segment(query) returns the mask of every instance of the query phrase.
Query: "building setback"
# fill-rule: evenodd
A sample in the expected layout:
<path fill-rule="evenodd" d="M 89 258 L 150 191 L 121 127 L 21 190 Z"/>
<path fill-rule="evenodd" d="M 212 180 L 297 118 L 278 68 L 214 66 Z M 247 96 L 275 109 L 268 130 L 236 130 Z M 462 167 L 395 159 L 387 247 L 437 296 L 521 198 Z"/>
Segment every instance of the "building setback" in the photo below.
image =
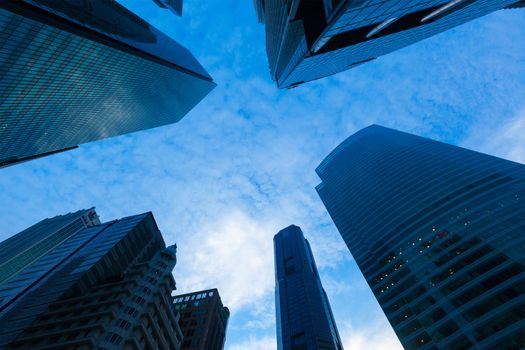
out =
<path fill-rule="evenodd" d="M 343 238 L 405 349 L 520 349 L 525 347 L 525 203 L 525 166 L 517 163 L 379 126 L 370 126 L 349 137 L 326 157 L 316 170 L 322 181 L 317 190 Z"/>
<path fill-rule="evenodd" d="M 20 243 L 18 249 L 8 261 L 25 261 L 26 253 L 38 248 L 33 260 L 20 268 L 0 284 L 0 348 L 5 349 L 152 349 L 180 349 L 182 334 L 178 325 L 178 315 L 171 309 L 171 293 L 176 287 L 171 272 L 176 263 L 176 246 L 166 247 L 151 212 L 104 223 L 99 223 L 94 208 L 45 220 L 1 243 L 0 249 Z M 38 242 L 28 239 L 28 235 L 44 237 Z M 45 242 L 51 242 L 44 253 L 42 246 Z M 4 274 L 7 264 L 0 265 L 0 272 Z M 82 221 L 90 217 L 91 221 L 83 222 L 84 227 L 78 227 Z M 56 238 L 61 233 L 63 240 Z"/>
<path fill-rule="evenodd" d="M 5 166 L 74 148 L 81 144 L 106 138 L 178 122 L 186 114 L 215 87 L 211 77 L 188 50 L 113 0 L 60 1 L 44 0 L 0 0 L 0 104 L 0 167 Z"/>
<path fill-rule="evenodd" d="M 227 325 L 229 317 L 229 309 L 223 306 L 220 296 L 217 289 L 212 289 L 180 295 L 173 298 L 173 309 L 180 314 L 180 327 L 183 333 L 184 339 L 181 349 L 196 350 L 223 350 L 225 341 Z"/>
<path fill-rule="evenodd" d="M 511 0 L 435 0 L 415 2 L 411 0 L 254 0 L 258 20 L 266 25 L 266 49 L 272 77 L 280 88 L 290 88 L 309 81 L 325 77 L 354 67 L 414 43 L 505 7 L 516 7 L 523 6 L 523 1 Z"/>
<path fill-rule="evenodd" d="M 327 295 L 322 286 L 315 262 L 309 243 L 304 237 L 302 230 L 297 226 L 291 225 L 274 236 L 275 275 L 276 281 L 275 297 L 277 326 L 277 350 L 342 350 L 343 348 Z"/>

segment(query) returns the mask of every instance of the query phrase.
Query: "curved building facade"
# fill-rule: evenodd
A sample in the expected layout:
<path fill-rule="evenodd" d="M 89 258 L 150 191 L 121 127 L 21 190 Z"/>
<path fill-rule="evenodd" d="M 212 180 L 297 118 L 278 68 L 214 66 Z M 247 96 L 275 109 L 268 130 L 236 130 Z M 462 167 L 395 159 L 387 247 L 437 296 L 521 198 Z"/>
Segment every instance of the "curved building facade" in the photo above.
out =
<path fill-rule="evenodd" d="M 407 349 L 522 349 L 525 344 L 525 165 L 375 125 L 361 130 L 347 139 L 325 158 L 316 170 L 322 181 L 317 190 L 333 220 L 403 345 Z"/>

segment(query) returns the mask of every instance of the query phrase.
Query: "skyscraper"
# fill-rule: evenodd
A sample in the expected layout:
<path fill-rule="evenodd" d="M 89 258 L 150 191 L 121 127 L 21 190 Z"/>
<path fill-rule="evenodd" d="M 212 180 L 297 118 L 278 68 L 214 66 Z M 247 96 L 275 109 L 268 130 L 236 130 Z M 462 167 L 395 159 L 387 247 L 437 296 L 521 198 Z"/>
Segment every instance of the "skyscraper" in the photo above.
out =
<path fill-rule="evenodd" d="M 152 0 L 160 7 L 166 9 L 168 9 L 179 16 L 183 15 L 182 14 L 182 10 L 183 4 L 182 0 Z"/>
<path fill-rule="evenodd" d="M 219 293 L 217 289 L 206 290 L 179 295 L 174 297 L 173 302 L 173 307 L 176 312 L 180 313 L 180 327 L 183 333 L 184 339 L 181 350 L 223 350 L 226 337 L 226 333 L 227 325 L 230 313 L 228 308 L 223 305 Z"/>
<path fill-rule="evenodd" d="M 56 246 L 85 228 L 100 224 L 100 222 L 94 208 L 86 210 L 81 210 L 77 212 L 59 216 L 50 219 L 46 219 L 17 234 L 0 243 L 0 285 L 5 281 L 18 273 L 30 264 L 44 255 Z M 0 294 L 0 305 L 7 303 L 9 298 L 7 294 Z M 45 272 L 41 271 L 42 272 L 36 274 L 31 278 L 36 279 Z M 10 288 L 10 294 L 16 295 L 17 289 Z M 29 279 L 24 278 L 25 282 L 21 286 L 21 287 L 29 282 Z M 9 285 L 13 285 L 13 280 L 11 280 Z"/>
<path fill-rule="evenodd" d="M 274 241 L 275 275 L 276 281 L 275 297 L 277 325 L 277 346 L 279 350 L 315 350 L 319 349 L 332 350 L 342 350 L 343 348 L 326 293 L 322 286 L 312 252 L 308 241 L 304 238 L 302 230 L 298 226 L 292 225 L 275 234 Z"/>
<path fill-rule="evenodd" d="M 80 144 L 177 122 L 215 87 L 212 78 L 186 48 L 180 45 L 113 0 L 64 1 L 60 0 L 0 0 L 0 104 L 0 167 L 5 166 L 74 148 Z"/>
<path fill-rule="evenodd" d="M 525 165 L 378 126 L 370 126 L 354 134 L 334 149 L 323 161 L 316 170 L 322 181 L 317 190 L 359 267 L 402 343 L 406 349 L 522 349 L 525 345 L 525 206 Z"/>
<path fill-rule="evenodd" d="M 497 10 L 523 2 L 515 0 L 436 0 L 415 2 L 408 0 L 254 0 L 258 20 L 266 25 L 266 49 L 272 77 L 280 88 L 290 88 L 306 82 L 344 71 L 449 29 Z"/>
<path fill-rule="evenodd" d="M 4 253 L 8 248 L 14 249 L 12 255 L 0 267 L 2 277 L 9 270 L 10 275 L 0 283 L 0 349 L 52 349 L 64 348 L 87 349 L 95 348 L 114 349 L 180 349 L 182 334 L 178 325 L 178 315 L 171 309 L 171 292 L 176 288 L 171 272 L 176 262 L 176 246 L 166 247 L 151 212 L 104 223 L 99 223 L 94 208 L 45 220 L 1 243 L 0 248 Z M 7 262 L 21 262 L 14 273 Z"/>

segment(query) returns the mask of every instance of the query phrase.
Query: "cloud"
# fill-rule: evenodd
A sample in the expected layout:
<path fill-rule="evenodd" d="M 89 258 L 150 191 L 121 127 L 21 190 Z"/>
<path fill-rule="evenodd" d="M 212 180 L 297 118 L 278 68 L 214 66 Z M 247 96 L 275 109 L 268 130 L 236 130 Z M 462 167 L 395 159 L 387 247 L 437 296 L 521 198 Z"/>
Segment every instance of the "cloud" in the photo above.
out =
<path fill-rule="evenodd" d="M 343 344 L 344 350 L 403 350 L 403 348 L 394 332 L 386 320 L 379 320 L 379 321 L 365 325 L 356 325 L 357 322 L 353 322 L 347 321 L 342 323 L 341 328 L 339 329 Z"/>
<path fill-rule="evenodd" d="M 276 350 L 276 341 L 275 337 L 267 336 L 265 337 L 251 337 L 247 340 L 240 342 L 229 347 L 227 347 L 227 350 L 244 350 L 248 349 L 253 350 Z"/>
<path fill-rule="evenodd" d="M 472 134 L 469 138 L 465 140 L 463 144 L 467 147 L 473 148 L 480 151 L 518 162 L 525 163 L 525 107 L 515 115 L 512 119 L 501 122 L 488 123 L 490 125 L 479 125 L 475 127 L 476 132 Z"/>
<path fill-rule="evenodd" d="M 184 266 L 182 273 L 176 274 L 180 286 L 187 291 L 198 289 L 204 286 L 218 286 L 221 294 L 228 304 L 229 309 L 234 313 L 244 306 L 257 303 L 266 295 L 273 290 L 274 283 L 273 278 L 273 262 L 272 229 L 269 225 L 258 222 L 239 211 L 225 214 L 221 221 L 203 224 L 201 233 L 193 236 L 185 245 L 179 249 L 179 265 Z"/>

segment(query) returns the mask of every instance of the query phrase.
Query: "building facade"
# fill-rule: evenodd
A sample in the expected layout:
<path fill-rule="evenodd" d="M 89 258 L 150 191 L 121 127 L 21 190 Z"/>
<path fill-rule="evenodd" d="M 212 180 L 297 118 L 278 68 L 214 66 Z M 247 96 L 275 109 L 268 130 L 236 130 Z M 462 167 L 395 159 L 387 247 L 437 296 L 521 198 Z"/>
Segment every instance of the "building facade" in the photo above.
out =
<path fill-rule="evenodd" d="M 0 284 L 0 345 L 2 349 L 172 349 L 180 349 L 182 342 L 182 334 L 178 325 L 179 317 L 171 308 L 171 293 L 176 287 L 171 272 L 176 263 L 176 246 L 166 247 L 151 212 L 104 223 L 99 223 L 94 208 L 45 220 L 1 243 L 0 247 L 13 246 L 19 241 L 19 249 L 9 261 L 14 259 L 35 248 L 39 248 L 32 261 L 23 266 Z M 53 242 L 47 251 L 42 253 L 41 242 L 34 243 L 27 239 L 28 234 L 48 237 L 43 240 Z M 71 225 L 90 217 L 89 221 L 81 228 Z M 63 239 L 59 241 L 56 237 L 59 233 L 76 231 L 67 235 L 62 234 Z M 4 274 L 6 264 L 2 264 L 0 271 Z"/>
<path fill-rule="evenodd" d="M 223 350 L 226 336 L 227 325 L 230 313 L 228 308 L 223 305 L 217 289 L 212 289 L 179 295 L 173 298 L 173 308 L 175 312 L 180 314 L 180 325 L 184 338 L 182 349 L 193 350 Z"/>
<path fill-rule="evenodd" d="M 211 77 L 188 50 L 113 0 L 91 0 L 71 2 L 48 0 L 6 0 L 0 2 L 0 110 L 0 167 L 5 166 L 74 148 L 81 144 L 110 137 L 152 128 L 177 122 L 211 91 L 215 85 Z"/>
<path fill-rule="evenodd" d="M 369 285 L 403 345 L 407 349 L 522 349 L 525 345 L 525 204 L 525 165 L 378 126 L 370 126 L 354 134 L 334 149 L 323 161 L 316 170 L 322 181 L 316 189 Z"/>
<path fill-rule="evenodd" d="M 257 17 L 266 27 L 266 49 L 272 77 L 280 88 L 290 88 L 306 82 L 324 77 L 352 68 L 419 41 L 497 10 L 524 3 L 516 0 L 435 0 L 414 2 L 410 0 L 254 0 Z"/>
<path fill-rule="evenodd" d="M 343 348 L 327 295 L 322 285 L 309 243 L 304 237 L 302 230 L 298 226 L 292 225 L 275 234 L 274 241 L 275 275 L 276 281 L 275 296 L 277 328 L 277 349 L 282 350 L 342 350 Z"/>

